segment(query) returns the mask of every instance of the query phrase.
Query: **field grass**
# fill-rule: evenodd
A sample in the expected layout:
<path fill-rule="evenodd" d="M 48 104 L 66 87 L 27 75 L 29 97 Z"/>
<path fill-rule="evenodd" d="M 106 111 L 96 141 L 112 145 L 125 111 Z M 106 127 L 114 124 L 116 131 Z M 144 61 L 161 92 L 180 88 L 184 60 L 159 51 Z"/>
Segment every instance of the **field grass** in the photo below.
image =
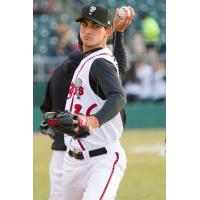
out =
<path fill-rule="evenodd" d="M 128 162 L 124 177 L 121 183 L 118 191 L 117 200 L 165 200 L 165 187 L 166 173 L 165 162 L 166 164 L 165 156 L 163 156 L 159 149 L 160 145 L 164 145 L 165 131 L 164 129 L 154 130 L 128 130 L 124 132 L 121 141 L 122 145 L 125 149 L 127 157 Z M 49 165 L 51 154 L 50 148 L 51 144 L 51 140 L 47 137 L 39 134 L 35 134 L 33 138 L 34 156 L 33 154 L 34 161 L 33 159 L 34 164 L 33 169 L 34 181 L 33 186 L 34 200 L 48 200 L 49 188 L 48 165 Z"/>

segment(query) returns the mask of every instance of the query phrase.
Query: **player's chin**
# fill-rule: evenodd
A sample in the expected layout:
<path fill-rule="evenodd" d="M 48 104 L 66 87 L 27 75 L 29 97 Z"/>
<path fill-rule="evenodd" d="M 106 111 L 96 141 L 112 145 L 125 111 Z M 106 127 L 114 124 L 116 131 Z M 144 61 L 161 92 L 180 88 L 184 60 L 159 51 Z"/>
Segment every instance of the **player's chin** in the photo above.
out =
<path fill-rule="evenodd" d="M 85 42 L 84 45 L 85 47 L 90 48 L 94 48 L 96 46 L 94 44 L 89 42 Z"/>
<path fill-rule="evenodd" d="M 83 41 L 84 45 L 87 46 L 93 46 L 92 41 L 90 39 L 86 39 L 84 40 Z"/>

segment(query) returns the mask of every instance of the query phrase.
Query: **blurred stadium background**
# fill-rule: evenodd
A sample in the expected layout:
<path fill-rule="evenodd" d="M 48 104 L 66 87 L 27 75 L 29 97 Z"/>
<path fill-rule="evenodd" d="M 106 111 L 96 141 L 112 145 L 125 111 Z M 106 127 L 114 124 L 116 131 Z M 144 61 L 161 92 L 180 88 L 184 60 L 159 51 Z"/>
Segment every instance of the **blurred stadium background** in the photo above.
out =
<path fill-rule="evenodd" d="M 75 20 L 84 5 L 93 3 L 105 6 L 111 9 L 113 16 L 116 8 L 126 5 L 134 6 L 136 17 L 125 33 L 126 37 L 125 42 L 128 60 L 128 67 L 129 69 L 124 87 L 127 97 L 128 103 L 126 107 L 127 120 L 125 133 L 122 137 L 122 144 L 126 151 L 129 160 L 128 164 L 127 171 L 120 187 L 118 199 L 123 200 L 135 199 L 136 200 L 165 200 L 165 157 L 163 157 L 165 136 L 166 114 L 165 98 L 166 76 L 165 70 L 166 66 L 166 0 L 72 0 L 34 0 L 33 3 L 33 105 L 33 132 L 39 133 L 39 126 L 42 116 L 39 107 L 43 99 L 47 82 L 58 64 L 62 62 L 66 59 L 70 52 L 78 50 L 77 39 L 77 35 L 79 31 L 79 27 Z M 51 140 L 47 137 L 41 136 L 40 134 L 34 134 L 34 200 L 43 200 L 48 198 L 49 185 L 48 168 L 50 153 Z"/>
<path fill-rule="evenodd" d="M 128 65 L 129 69 L 126 82 L 124 86 L 128 101 L 126 109 L 127 115 L 127 123 L 126 128 L 165 128 L 165 83 L 166 77 L 165 73 L 166 55 L 166 4 L 165 0 L 100 0 L 41 0 L 33 0 L 33 78 L 34 82 L 33 87 L 33 98 L 34 132 L 38 132 L 41 115 L 39 108 L 43 98 L 46 85 L 48 80 L 51 76 L 57 65 L 67 58 L 69 53 L 78 49 L 77 40 L 77 35 L 79 31 L 79 25 L 75 22 L 75 17 L 79 16 L 81 8 L 85 5 L 92 3 L 102 5 L 108 7 L 112 11 L 113 17 L 116 8 L 126 5 L 134 6 L 136 16 L 133 22 L 126 31 L 126 41 L 125 41 L 128 60 Z M 149 22 L 141 19 L 144 14 L 148 15 Z"/>

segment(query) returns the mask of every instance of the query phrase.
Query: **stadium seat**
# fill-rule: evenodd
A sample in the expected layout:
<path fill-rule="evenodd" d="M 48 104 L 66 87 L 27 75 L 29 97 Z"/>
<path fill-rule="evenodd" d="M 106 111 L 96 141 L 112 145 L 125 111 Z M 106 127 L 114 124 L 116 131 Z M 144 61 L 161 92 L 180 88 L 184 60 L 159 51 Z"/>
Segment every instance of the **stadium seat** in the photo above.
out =
<path fill-rule="evenodd" d="M 147 5 L 153 7 L 156 5 L 156 1 L 154 0 L 147 0 Z"/>
<path fill-rule="evenodd" d="M 48 50 L 48 49 L 47 45 L 43 44 L 42 44 L 40 45 L 39 46 L 39 53 L 44 55 L 47 54 Z"/>
<path fill-rule="evenodd" d="M 33 32 L 34 36 L 33 39 L 34 53 L 41 54 L 43 55 L 47 53 L 49 48 L 56 45 L 57 41 L 57 37 L 52 33 L 56 30 L 58 22 L 61 20 L 66 22 L 77 31 L 79 30 L 79 25 L 75 22 L 65 13 L 58 15 L 54 14 L 48 15 L 49 14 L 33 15 Z M 77 1 L 76 6 L 81 8 L 83 5 L 82 3 L 86 4 L 90 4 L 91 2 L 95 4 L 103 5 L 111 9 L 113 16 L 115 13 L 115 9 L 122 6 L 126 5 L 130 5 L 134 6 L 134 7 L 137 12 L 142 11 L 147 12 L 158 21 L 161 29 L 161 41 L 165 42 L 166 28 L 166 0 L 142 0 L 138 1 L 126 0 L 103 0 L 99 2 L 99 0 L 85 0 L 83 1 Z M 140 28 L 140 23 L 137 13 L 134 20 L 134 24 L 133 22 L 128 29 L 128 35 L 132 36 L 131 35 Z M 40 8 L 45 8 L 46 4 L 45 5 L 45 0 L 40 0 Z"/>

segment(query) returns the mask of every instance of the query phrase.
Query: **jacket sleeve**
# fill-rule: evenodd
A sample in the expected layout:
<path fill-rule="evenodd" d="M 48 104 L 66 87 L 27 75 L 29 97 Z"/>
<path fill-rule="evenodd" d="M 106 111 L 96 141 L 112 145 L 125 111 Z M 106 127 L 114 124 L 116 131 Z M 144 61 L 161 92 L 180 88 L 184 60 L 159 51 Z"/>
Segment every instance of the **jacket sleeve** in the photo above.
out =
<path fill-rule="evenodd" d="M 41 103 L 40 108 L 41 112 L 43 112 L 43 113 L 51 111 L 52 107 L 52 103 L 50 91 L 50 84 L 51 80 L 49 80 L 47 85 L 44 98 L 42 104 Z"/>

